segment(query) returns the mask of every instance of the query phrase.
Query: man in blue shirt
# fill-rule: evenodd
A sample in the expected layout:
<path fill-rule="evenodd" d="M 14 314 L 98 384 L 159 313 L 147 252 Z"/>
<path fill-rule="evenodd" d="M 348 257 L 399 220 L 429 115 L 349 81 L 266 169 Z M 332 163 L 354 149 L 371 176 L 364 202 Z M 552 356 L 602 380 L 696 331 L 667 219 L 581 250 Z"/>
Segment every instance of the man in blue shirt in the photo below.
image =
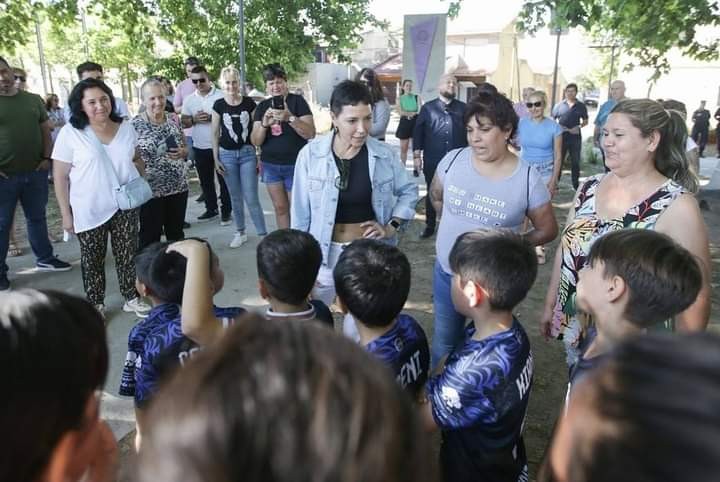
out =
<path fill-rule="evenodd" d="M 602 131 L 610 113 L 617 104 L 619 102 L 626 99 L 625 94 L 626 88 L 624 82 L 620 80 L 614 80 L 610 86 L 610 98 L 600 106 L 596 118 L 594 122 L 595 126 L 594 131 L 594 145 L 600 149 L 603 157 L 603 164 L 605 164 L 605 158 L 604 151 L 602 151 Z M 608 170 L 605 165 L 606 172 Z"/>
<path fill-rule="evenodd" d="M 457 84 L 456 78 L 450 74 L 445 74 L 440 79 L 438 86 L 438 98 L 423 105 L 418 115 L 413 135 L 414 165 L 416 170 L 422 168 L 426 182 L 428 192 L 438 164 L 448 151 L 454 149 L 467 146 L 467 139 L 464 123 L 465 103 L 455 99 Z M 431 203 L 429 194 L 425 199 L 426 211 L 426 230 L 421 234 L 421 238 L 427 238 L 433 235 L 436 225 L 436 213 Z"/>
<path fill-rule="evenodd" d="M 556 104 L 552 110 L 552 117 L 558 121 L 563 130 L 562 159 L 569 153 L 571 162 L 572 185 L 576 191 L 579 184 L 580 161 L 582 142 L 581 128 L 587 125 L 588 121 L 588 113 L 585 104 L 577 100 L 577 95 L 578 89 L 576 84 L 570 82 L 564 90 L 565 99 L 561 102 Z"/>

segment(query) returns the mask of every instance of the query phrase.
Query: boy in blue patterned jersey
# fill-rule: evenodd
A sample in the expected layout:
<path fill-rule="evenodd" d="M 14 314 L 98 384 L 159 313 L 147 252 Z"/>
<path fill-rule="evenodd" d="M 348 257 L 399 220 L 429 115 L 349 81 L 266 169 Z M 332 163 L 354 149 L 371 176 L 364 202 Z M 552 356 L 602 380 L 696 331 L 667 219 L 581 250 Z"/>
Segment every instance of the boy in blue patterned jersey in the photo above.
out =
<path fill-rule="evenodd" d="M 465 233 L 456 240 L 449 258 L 453 275 L 451 293 L 455 309 L 474 321 L 466 328 L 466 340 L 454 350 L 439 367 L 440 372 L 429 380 L 421 410 L 424 423 L 430 431 L 439 428 L 443 431 L 440 458 L 444 481 L 449 482 L 479 481 L 492 482 L 528 481 L 527 462 L 522 432 L 533 375 L 533 360 L 527 335 L 511 311 L 523 300 L 534 282 L 537 272 L 537 259 L 532 248 L 517 235 L 509 232 L 484 230 Z"/>
<path fill-rule="evenodd" d="M 429 369 L 429 351 L 426 335 L 416 320 L 409 315 L 401 312 L 409 293 L 411 268 L 406 256 L 396 247 L 371 239 L 361 239 L 353 242 L 344 249 L 333 272 L 339 307 L 343 313 L 352 315 L 356 323 L 361 343 L 368 351 L 382 360 L 391 368 L 398 382 L 415 398 L 425 384 Z"/>
<path fill-rule="evenodd" d="M 120 395 L 134 396 L 137 434 L 135 449 L 139 449 L 148 404 L 156 394 L 160 383 L 201 348 L 197 343 L 183 334 L 181 323 L 181 310 L 186 274 L 187 260 L 178 252 L 167 252 L 171 243 L 157 242 L 146 247 L 136 255 L 136 287 L 139 293 L 151 300 L 153 308 L 147 317 L 132 328 L 128 337 L 128 349 L 119 391 Z M 213 290 L 216 294 L 223 288 L 224 276 L 217 257 L 213 252 L 205 268 L 213 282 Z M 226 326 L 237 316 L 245 312 L 243 308 L 236 307 L 224 308 L 214 307 L 214 314 Z M 194 241 L 205 245 L 210 249 L 203 241 Z"/>

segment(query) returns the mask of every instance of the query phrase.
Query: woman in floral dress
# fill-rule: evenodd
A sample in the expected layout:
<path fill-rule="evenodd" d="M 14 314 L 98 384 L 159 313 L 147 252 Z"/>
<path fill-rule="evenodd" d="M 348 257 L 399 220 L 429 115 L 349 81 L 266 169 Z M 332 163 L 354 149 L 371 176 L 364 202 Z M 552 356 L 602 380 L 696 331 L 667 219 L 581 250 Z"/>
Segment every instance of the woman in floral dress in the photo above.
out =
<path fill-rule="evenodd" d="M 710 304 L 709 269 L 710 263 L 707 230 L 693 194 L 698 188 L 697 180 L 689 170 L 684 148 L 687 131 L 681 115 L 674 111 L 665 110 L 658 102 L 647 99 L 621 101 L 613 110 L 605 127 L 603 146 L 610 172 L 588 178 L 579 188 L 569 215 L 556 256 L 540 327 L 543 336 L 563 340 L 566 348 L 568 365 L 572 366 L 577 359 L 584 331 L 591 322 L 587 315 L 577 311 L 575 303 L 576 287 L 579 271 L 585 267 L 588 254 L 593 242 L 605 233 L 626 228 L 654 229 L 668 235 L 695 255 L 701 263 L 704 277 L 703 287 L 694 304 L 676 318 L 665 322 L 659 329 L 692 331 L 705 329 L 708 322 Z"/>

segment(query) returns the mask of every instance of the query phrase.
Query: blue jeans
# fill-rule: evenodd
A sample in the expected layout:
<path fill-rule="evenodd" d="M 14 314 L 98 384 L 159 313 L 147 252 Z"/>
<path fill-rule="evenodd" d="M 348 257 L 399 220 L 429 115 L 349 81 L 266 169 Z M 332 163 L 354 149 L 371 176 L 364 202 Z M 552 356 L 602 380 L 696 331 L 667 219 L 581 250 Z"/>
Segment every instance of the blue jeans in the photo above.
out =
<path fill-rule="evenodd" d="M 23 209 L 27 224 L 27 233 L 29 242 L 38 262 L 48 262 L 54 257 L 53 248 L 49 240 L 46 219 L 46 209 L 48 198 L 48 173 L 44 170 L 11 175 L 6 179 L 0 176 L 0 274 L 7 274 L 8 268 L 5 262 L 8 250 L 10 231 L 16 206 L 19 201 Z"/>
<path fill-rule="evenodd" d="M 236 226 L 238 232 L 245 232 L 245 223 L 244 202 L 246 203 L 258 235 L 265 235 L 267 231 L 262 208 L 259 201 L 258 192 L 258 179 L 256 167 L 256 157 L 254 148 L 246 144 L 240 150 L 227 150 L 219 147 L 219 160 L 226 172 L 224 176 L 230 195 L 233 208 L 232 212 Z"/>
<path fill-rule="evenodd" d="M 451 296 L 451 289 L 452 275 L 446 273 L 436 260 L 433 275 L 433 301 L 435 318 L 434 322 L 431 352 L 431 369 L 435 368 L 439 361 L 463 341 L 466 322 L 465 316 L 457 312 L 454 307 Z"/>

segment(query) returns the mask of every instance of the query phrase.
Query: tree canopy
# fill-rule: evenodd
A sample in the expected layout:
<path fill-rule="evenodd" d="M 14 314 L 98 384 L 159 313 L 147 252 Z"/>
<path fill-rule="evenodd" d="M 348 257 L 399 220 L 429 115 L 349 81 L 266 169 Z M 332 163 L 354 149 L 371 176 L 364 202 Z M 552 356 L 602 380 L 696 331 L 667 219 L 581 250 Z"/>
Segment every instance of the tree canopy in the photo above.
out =
<path fill-rule="evenodd" d="M 88 13 L 100 19 L 99 28 L 89 31 L 90 56 L 108 67 L 122 68 L 135 64 L 144 65 L 145 73 L 160 73 L 175 78 L 184 77 L 182 58 L 191 55 L 199 57 L 211 73 L 217 73 L 223 66 L 239 63 L 239 0 L 98 0 L 93 2 L 78 0 L 48 0 L 32 3 L 27 0 L 5 0 L 0 9 L 0 27 L 3 32 L 4 45 L 0 49 L 12 53 L 32 40 L 33 24 L 36 14 L 51 19 L 56 40 L 65 39 L 71 42 L 65 46 L 83 52 L 78 31 L 81 2 L 87 5 Z M 259 82 L 261 65 L 271 62 L 283 63 L 290 77 L 304 70 L 306 64 L 312 60 L 316 48 L 321 45 L 328 53 L 341 61 L 348 60 L 344 53 L 361 42 L 360 32 L 369 24 L 383 25 L 369 13 L 369 0 L 244 0 L 246 68 L 249 79 Z M 172 53 L 164 57 L 151 54 L 158 38 L 163 39 L 171 48 Z"/>
<path fill-rule="evenodd" d="M 717 0 L 524 0 L 518 19 L 518 29 L 532 34 L 549 25 L 552 16 L 555 28 L 580 27 L 596 38 L 616 44 L 639 65 L 654 69 L 653 81 L 670 70 L 667 56 L 672 48 L 678 48 L 682 54 L 701 61 L 718 60 L 720 42 L 718 38 L 703 39 L 698 33 L 702 27 L 720 26 L 720 7 Z M 448 14 L 457 15 L 460 11 L 463 0 L 452 0 Z M 635 63 L 629 63 L 628 68 L 634 67 Z"/>
<path fill-rule="evenodd" d="M 581 27 L 596 37 L 614 42 L 639 65 L 655 69 L 653 80 L 670 71 L 670 66 L 667 55 L 672 48 L 677 48 L 685 55 L 698 60 L 708 61 L 717 59 L 720 39 L 704 39 L 697 33 L 702 26 L 720 26 L 720 11 L 717 1 L 698 0 L 525 0 L 518 22 L 519 29 L 533 33 L 547 25 L 552 8 L 559 27 Z M 632 68 L 635 63 L 630 63 L 627 67 Z"/>

